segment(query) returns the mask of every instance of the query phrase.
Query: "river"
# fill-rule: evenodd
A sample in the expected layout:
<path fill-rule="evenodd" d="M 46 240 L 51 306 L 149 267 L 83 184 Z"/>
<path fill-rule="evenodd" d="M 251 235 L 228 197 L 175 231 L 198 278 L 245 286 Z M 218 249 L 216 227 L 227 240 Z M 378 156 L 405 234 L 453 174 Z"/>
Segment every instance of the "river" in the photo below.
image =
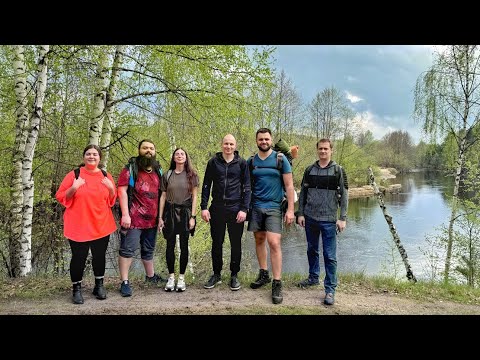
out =
<path fill-rule="evenodd" d="M 437 234 L 435 228 L 448 222 L 450 211 L 446 196 L 446 192 L 451 193 L 453 178 L 444 177 L 440 172 L 426 172 L 420 171 L 398 176 L 389 180 L 389 184 L 402 184 L 402 191 L 397 194 L 386 194 L 384 198 L 387 212 L 392 218 L 402 243 L 407 253 L 413 273 L 418 279 L 429 278 L 430 272 L 427 259 L 424 253 L 427 249 L 426 236 Z M 337 259 L 339 272 L 362 272 L 369 275 L 390 275 L 405 276 L 405 269 L 395 245 L 387 223 L 380 208 L 376 197 L 349 199 L 347 229 L 338 236 Z M 306 253 L 306 240 L 304 230 L 297 225 L 282 236 L 283 273 L 301 273 L 308 274 L 308 265 Z M 252 269 L 258 269 L 252 235 L 248 233 L 245 240 L 245 249 L 252 257 Z M 321 279 L 324 273 L 322 255 L 321 257 Z"/>

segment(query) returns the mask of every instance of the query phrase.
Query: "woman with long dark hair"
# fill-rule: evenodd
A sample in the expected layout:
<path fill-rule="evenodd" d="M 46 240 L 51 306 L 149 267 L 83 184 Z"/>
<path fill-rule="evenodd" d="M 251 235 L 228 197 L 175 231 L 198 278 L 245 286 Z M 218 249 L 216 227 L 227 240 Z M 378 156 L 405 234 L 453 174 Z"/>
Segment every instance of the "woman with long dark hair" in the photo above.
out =
<path fill-rule="evenodd" d="M 169 275 L 165 290 L 183 292 L 186 288 L 184 277 L 188 261 L 188 243 L 189 235 L 193 234 L 196 223 L 197 193 L 199 182 L 199 178 L 197 173 L 193 167 L 190 158 L 185 150 L 181 148 L 176 148 L 172 155 L 169 169 L 162 177 L 162 182 L 161 186 L 162 194 L 160 199 L 159 224 L 159 229 L 163 231 L 163 234 L 167 242 L 166 255 L 166 259 Z M 177 233 L 180 238 L 180 269 L 177 283 L 175 286 L 175 241 Z"/>

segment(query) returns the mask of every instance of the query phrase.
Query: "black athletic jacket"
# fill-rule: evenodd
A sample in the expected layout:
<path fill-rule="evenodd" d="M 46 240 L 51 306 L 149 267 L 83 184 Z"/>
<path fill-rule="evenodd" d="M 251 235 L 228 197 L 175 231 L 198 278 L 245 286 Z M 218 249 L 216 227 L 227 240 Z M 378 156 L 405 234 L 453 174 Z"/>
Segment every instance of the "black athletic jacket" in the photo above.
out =
<path fill-rule="evenodd" d="M 233 160 L 228 164 L 224 159 L 221 152 L 216 153 L 216 155 L 208 161 L 202 186 L 201 205 L 201 210 L 207 210 L 211 190 L 213 182 L 212 197 L 212 206 L 228 206 L 231 210 L 236 211 L 240 210 L 247 212 L 249 208 L 251 194 L 250 177 L 246 161 L 238 155 L 238 151 L 235 151 Z"/>

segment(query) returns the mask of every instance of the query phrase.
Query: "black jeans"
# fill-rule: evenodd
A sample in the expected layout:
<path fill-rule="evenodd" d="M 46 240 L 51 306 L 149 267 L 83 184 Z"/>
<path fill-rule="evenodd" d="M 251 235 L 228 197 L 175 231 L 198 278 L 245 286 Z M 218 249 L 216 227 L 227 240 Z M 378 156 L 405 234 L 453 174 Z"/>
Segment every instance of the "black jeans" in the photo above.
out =
<path fill-rule="evenodd" d="M 92 266 L 95 278 L 96 277 L 104 276 L 105 272 L 106 258 L 106 251 L 109 243 L 110 235 L 108 235 L 102 238 L 84 242 L 80 242 L 69 240 L 72 253 L 72 257 L 70 263 L 70 274 L 72 283 L 82 281 L 84 272 L 86 260 L 88 255 L 89 249 L 91 249 L 92 257 Z"/>
<path fill-rule="evenodd" d="M 215 274 L 220 274 L 223 267 L 223 243 L 224 243 L 226 228 L 228 231 L 231 248 L 230 270 L 232 275 L 236 275 L 240 270 L 240 265 L 242 252 L 241 245 L 241 241 L 244 229 L 244 222 L 238 223 L 236 221 L 238 210 L 230 209 L 227 207 L 215 207 L 211 206 L 209 210 L 211 215 L 210 223 L 212 242 L 212 250 L 211 250 L 213 270 Z"/>

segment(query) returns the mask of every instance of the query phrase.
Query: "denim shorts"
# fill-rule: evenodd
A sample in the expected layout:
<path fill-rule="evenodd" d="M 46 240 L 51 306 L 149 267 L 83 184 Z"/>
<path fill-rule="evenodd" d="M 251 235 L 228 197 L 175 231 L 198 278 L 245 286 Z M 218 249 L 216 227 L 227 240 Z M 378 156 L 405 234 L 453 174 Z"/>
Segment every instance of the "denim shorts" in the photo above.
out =
<path fill-rule="evenodd" d="M 136 250 L 140 247 L 140 254 L 142 260 L 152 260 L 155 248 L 157 233 L 157 227 L 152 228 L 144 229 L 128 229 L 125 234 L 121 230 L 120 235 L 120 242 L 119 255 L 125 258 L 130 258 L 134 256 Z"/>
<path fill-rule="evenodd" d="M 282 213 L 280 209 L 275 209 L 253 208 L 251 216 L 251 220 L 249 221 L 247 230 L 255 232 L 258 231 L 265 231 L 282 234 L 282 228 L 283 224 Z"/>

